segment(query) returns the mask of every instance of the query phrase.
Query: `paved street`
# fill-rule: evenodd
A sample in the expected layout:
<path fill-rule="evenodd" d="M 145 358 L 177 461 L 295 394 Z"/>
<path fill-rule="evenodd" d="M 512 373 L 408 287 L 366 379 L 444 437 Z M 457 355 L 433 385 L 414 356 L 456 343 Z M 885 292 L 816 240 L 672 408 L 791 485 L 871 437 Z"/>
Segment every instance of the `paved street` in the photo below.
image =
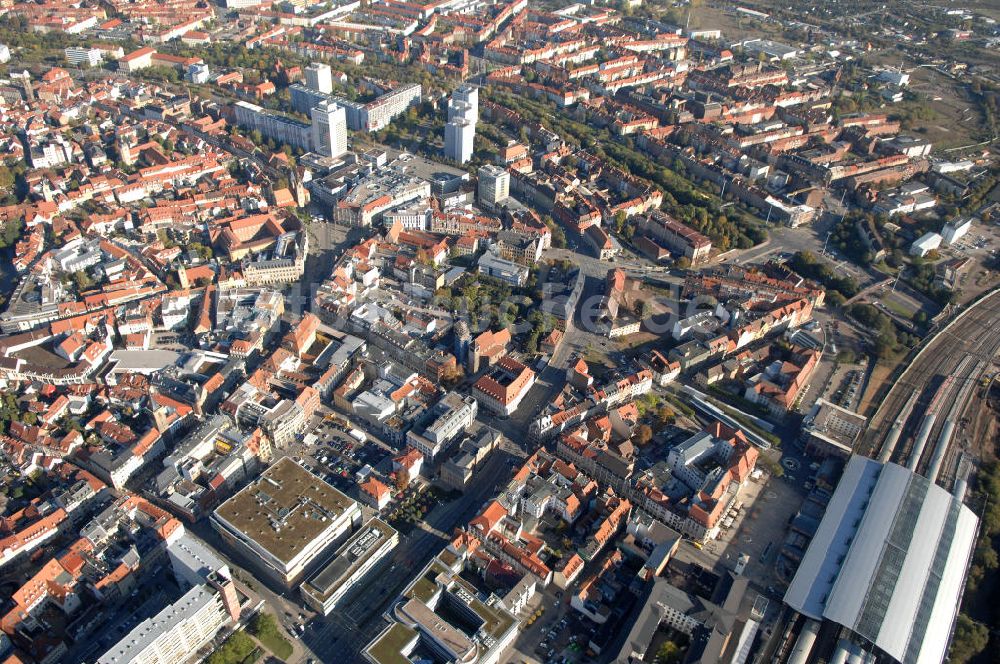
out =
<path fill-rule="evenodd" d="M 326 221 L 314 220 L 308 225 L 309 241 L 309 249 L 302 278 L 292 286 L 294 297 L 286 298 L 288 308 L 297 313 L 310 308 L 315 287 L 328 278 L 332 272 L 335 262 L 346 248 L 355 244 L 359 238 L 358 229 L 352 229 Z"/>
<path fill-rule="evenodd" d="M 512 474 L 511 455 L 501 449 L 492 454 L 478 474 L 480 481 L 474 483 L 473 489 L 457 500 L 437 507 L 426 515 L 423 522 L 408 535 L 401 538 L 401 542 L 387 567 L 368 576 L 370 583 L 329 616 L 315 616 L 310 621 L 303 639 L 320 662 L 344 662 L 361 661 L 360 658 L 349 658 L 346 649 L 359 653 L 370 640 L 387 624 L 376 617 L 385 611 L 417 570 L 421 568 L 444 547 L 454 528 L 467 522 L 495 492 L 499 484 Z M 497 478 L 497 482 L 492 484 L 487 478 Z"/>

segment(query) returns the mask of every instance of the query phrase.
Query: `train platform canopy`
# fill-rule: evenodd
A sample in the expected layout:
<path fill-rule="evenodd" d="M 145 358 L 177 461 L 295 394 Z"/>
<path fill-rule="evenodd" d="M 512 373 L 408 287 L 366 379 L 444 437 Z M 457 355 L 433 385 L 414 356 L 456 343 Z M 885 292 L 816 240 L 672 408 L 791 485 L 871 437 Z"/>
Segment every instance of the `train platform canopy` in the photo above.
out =
<path fill-rule="evenodd" d="M 852 455 L 783 601 L 797 612 L 814 619 L 830 621 L 847 628 L 902 664 L 942 663 L 959 606 L 962 589 L 975 542 L 978 520 L 970 509 L 944 489 L 904 467 Z"/>

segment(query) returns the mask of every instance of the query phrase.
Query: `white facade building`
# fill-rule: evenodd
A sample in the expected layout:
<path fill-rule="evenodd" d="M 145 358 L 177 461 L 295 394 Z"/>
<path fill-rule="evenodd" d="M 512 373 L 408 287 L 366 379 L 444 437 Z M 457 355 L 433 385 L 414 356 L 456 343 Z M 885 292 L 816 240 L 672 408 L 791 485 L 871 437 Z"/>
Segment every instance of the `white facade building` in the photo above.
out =
<path fill-rule="evenodd" d="M 188 68 L 186 78 L 191 82 L 195 84 L 204 84 L 208 82 L 210 75 L 210 71 L 208 65 L 203 63 L 192 63 Z"/>
<path fill-rule="evenodd" d="M 491 208 L 509 197 L 510 175 L 508 170 L 489 164 L 481 167 L 478 171 L 478 186 L 477 191 L 480 204 Z"/>
<path fill-rule="evenodd" d="M 457 119 L 452 122 L 448 122 L 445 127 L 445 146 L 444 151 L 446 158 L 451 159 L 461 164 L 465 163 L 472 158 L 475 135 L 475 124 L 465 119 Z"/>
<path fill-rule="evenodd" d="M 332 157 L 339 157 L 347 152 L 347 132 L 346 113 L 343 107 L 332 101 L 324 101 L 311 109 L 312 125 L 313 149 L 318 153 Z"/>
<path fill-rule="evenodd" d="M 289 588 L 297 583 L 328 555 L 329 548 L 342 542 L 361 521 L 361 509 L 357 502 L 325 483 L 287 456 L 273 465 L 256 480 L 217 508 L 211 518 L 212 525 L 228 545 L 232 546 L 253 563 L 257 570 Z"/>
<path fill-rule="evenodd" d="M 460 163 L 464 163 L 471 159 L 474 147 L 475 130 L 478 119 L 478 89 L 468 84 L 464 84 L 455 90 L 448 106 L 448 121 L 445 128 L 445 156 Z"/>
<path fill-rule="evenodd" d="M 950 245 L 955 243 L 967 234 L 971 229 L 973 221 L 972 218 L 957 218 L 945 224 L 941 233 L 943 240 L 946 245 Z"/>
<path fill-rule="evenodd" d="M 455 90 L 452 96 L 452 104 L 457 105 L 460 103 L 465 105 L 463 118 L 464 117 L 474 123 L 478 122 L 478 88 L 469 84 L 464 84 Z M 451 105 L 449 106 L 449 121 L 453 120 Z"/>
<path fill-rule="evenodd" d="M 915 256 L 924 257 L 930 252 L 939 248 L 943 239 L 941 235 L 933 232 L 929 232 L 924 235 L 913 243 L 909 251 L 910 255 Z"/>
<path fill-rule="evenodd" d="M 141 622 L 102 656 L 97 660 L 97 664 L 153 664 L 187 661 L 205 644 L 217 635 L 220 629 L 229 623 L 232 617 L 225 605 L 223 593 L 207 585 L 197 585 L 191 589 L 176 602 L 161 611 L 156 615 Z"/>
<path fill-rule="evenodd" d="M 390 554 L 397 545 L 399 540 L 398 532 L 380 519 L 372 518 L 336 552 L 332 560 L 311 579 L 300 587 L 305 603 L 324 615 L 329 615 L 343 599 L 355 589 L 360 582 Z"/>
<path fill-rule="evenodd" d="M 78 47 L 67 47 L 65 50 L 65 56 L 68 63 L 75 66 L 82 65 L 92 67 L 100 65 L 103 61 L 103 54 L 101 50 L 96 48 Z"/>
<path fill-rule="evenodd" d="M 305 74 L 306 86 L 321 93 L 328 94 L 332 92 L 332 71 L 329 65 L 322 63 L 313 63 L 304 69 Z"/>
<path fill-rule="evenodd" d="M 251 103 L 243 101 L 238 101 L 233 105 L 235 122 L 239 125 L 248 129 L 258 131 L 266 137 L 309 151 L 313 150 L 311 126 L 297 121 Z"/>

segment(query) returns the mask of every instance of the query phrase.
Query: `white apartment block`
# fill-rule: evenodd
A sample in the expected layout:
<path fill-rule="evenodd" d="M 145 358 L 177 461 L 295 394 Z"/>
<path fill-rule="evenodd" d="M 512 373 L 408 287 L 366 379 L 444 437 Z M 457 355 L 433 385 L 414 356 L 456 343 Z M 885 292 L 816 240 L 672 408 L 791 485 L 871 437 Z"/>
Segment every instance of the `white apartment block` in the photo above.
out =
<path fill-rule="evenodd" d="M 197 585 L 191 589 L 176 602 L 163 610 L 154 617 L 144 620 L 97 660 L 97 664 L 157 664 L 186 661 L 231 621 L 231 616 L 224 603 L 222 592 L 207 585 Z"/>
<path fill-rule="evenodd" d="M 364 104 L 338 99 L 336 100 L 346 107 L 348 127 L 353 130 L 367 131 L 371 132 L 380 130 L 388 125 L 392 119 L 406 111 L 409 106 L 419 103 L 422 96 L 422 88 L 420 84 L 408 84 L 387 92 L 370 103 Z"/>
<path fill-rule="evenodd" d="M 475 133 L 475 124 L 465 119 L 459 118 L 454 121 L 448 122 L 445 127 L 445 146 L 444 151 L 445 157 L 461 164 L 465 163 L 471 159 L 473 152 Z"/>
<path fill-rule="evenodd" d="M 103 61 L 103 52 L 99 49 L 95 48 L 77 47 L 67 47 L 65 50 L 65 56 L 68 63 L 75 66 L 82 65 L 92 67 L 100 65 Z"/>
<path fill-rule="evenodd" d="M 453 92 L 452 101 L 456 106 L 456 110 L 462 110 L 465 118 L 474 123 L 478 122 L 478 88 L 469 84 L 463 84 Z M 453 119 L 451 115 L 453 109 L 449 108 L 449 121 Z M 456 105 L 465 104 L 464 108 Z"/>
<path fill-rule="evenodd" d="M 313 90 L 326 94 L 331 93 L 333 88 L 332 83 L 332 71 L 329 65 L 322 63 L 313 63 L 304 69 L 306 86 Z"/>
<path fill-rule="evenodd" d="M 245 101 L 239 101 L 233 105 L 235 122 L 239 125 L 252 131 L 256 130 L 266 137 L 271 138 L 277 141 L 309 151 L 313 150 L 313 135 L 311 125 L 305 124 Z"/>
<path fill-rule="evenodd" d="M 509 197 L 510 175 L 508 171 L 497 166 L 488 164 L 481 167 L 478 171 L 478 185 L 477 192 L 480 203 L 492 207 Z"/>

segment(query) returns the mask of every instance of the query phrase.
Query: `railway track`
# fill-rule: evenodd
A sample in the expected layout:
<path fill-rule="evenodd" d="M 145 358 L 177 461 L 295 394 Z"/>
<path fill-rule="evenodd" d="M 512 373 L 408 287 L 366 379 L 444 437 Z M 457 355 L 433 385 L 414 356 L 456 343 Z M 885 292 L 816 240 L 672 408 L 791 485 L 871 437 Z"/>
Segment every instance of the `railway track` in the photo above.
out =
<path fill-rule="evenodd" d="M 941 402 L 936 405 L 937 417 L 927 442 L 918 460 L 908 459 L 918 473 L 925 474 L 937 449 L 937 442 L 948 421 L 954 428 L 951 433 L 952 438 L 949 442 L 948 449 L 952 448 L 958 425 L 972 389 L 988 363 L 978 360 L 972 355 L 967 355 L 949 378 L 948 389 L 942 396 Z M 948 456 L 946 449 L 945 458 Z"/>
<path fill-rule="evenodd" d="M 968 420 L 967 414 L 970 408 L 976 401 L 973 395 L 979 383 L 980 378 L 990 364 L 981 360 L 976 363 L 976 367 L 966 382 L 956 393 L 951 418 L 956 425 L 956 429 L 947 447 L 943 452 L 943 457 L 938 468 L 934 467 L 936 459 L 932 457 L 930 462 L 932 470 L 936 475 L 936 481 L 945 488 L 951 490 L 955 480 L 961 458 L 967 445 L 967 438 L 966 427 Z"/>
<path fill-rule="evenodd" d="M 916 358 L 895 383 L 872 418 L 858 450 L 877 458 L 890 459 L 902 465 L 909 465 L 920 473 L 925 473 L 931 466 L 945 422 L 950 421 L 958 431 L 943 451 L 943 457 L 934 464 L 940 482 L 949 488 L 954 479 L 961 452 L 956 440 L 960 437 L 960 423 L 977 380 L 1000 350 L 1000 290 L 989 295 L 938 334 Z M 899 432 L 892 431 L 896 421 L 900 421 Z"/>

